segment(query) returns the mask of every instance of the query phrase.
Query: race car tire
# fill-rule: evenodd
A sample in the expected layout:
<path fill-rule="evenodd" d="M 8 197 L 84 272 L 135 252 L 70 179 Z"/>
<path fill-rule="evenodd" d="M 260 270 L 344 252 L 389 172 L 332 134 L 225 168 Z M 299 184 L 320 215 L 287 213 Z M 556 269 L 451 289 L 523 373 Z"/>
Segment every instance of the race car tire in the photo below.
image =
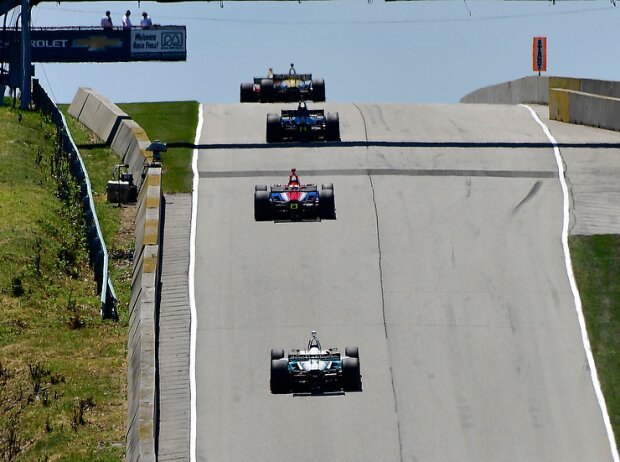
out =
<path fill-rule="evenodd" d="M 255 185 L 255 191 L 267 191 L 267 185 Z"/>
<path fill-rule="evenodd" d="M 342 371 L 343 389 L 346 391 L 362 391 L 360 372 L 359 360 L 356 358 L 344 358 L 342 362 Z"/>
<path fill-rule="evenodd" d="M 269 193 L 266 191 L 255 191 L 254 200 L 254 216 L 256 221 L 264 221 L 271 220 L 270 206 L 269 197 Z"/>
<path fill-rule="evenodd" d="M 282 141 L 282 135 L 280 117 L 278 114 L 267 114 L 266 136 L 266 140 L 268 143 Z"/>
<path fill-rule="evenodd" d="M 324 189 L 333 190 L 334 188 L 332 183 L 325 183 L 327 184 L 322 184 L 321 188 Z"/>
<path fill-rule="evenodd" d="M 319 192 L 319 213 L 321 219 L 336 219 L 335 205 L 334 194 L 333 189 L 321 189 Z"/>
<path fill-rule="evenodd" d="M 274 101 L 275 89 L 274 84 L 272 79 L 262 79 L 260 83 L 260 102 L 265 103 Z"/>
<path fill-rule="evenodd" d="M 359 360 L 359 351 L 357 346 L 352 346 L 354 347 L 345 347 L 345 355 L 348 357 L 354 358 L 358 358 Z"/>
<path fill-rule="evenodd" d="M 256 100 L 253 90 L 253 84 L 251 83 L 242 83 L 240 86 L 240 102 L 255 102 Z"/>
<path fill-rule="evenodd" d="M 316 79 L 312 81 L 312 100 L 316 102 L 325 102 L 325 84 L 324 79 Z"/>
<path fill-rule="evenodd" d="M 340 139 L 339 121 L 339 117 L 338 113 L 328 113 L 326 116 L 325 141 L 339 141 Z"/>
<path fill-rule="evenodd" d="M 271 358 L 272 360 L 276 360 L 284 358 L 284 351 L 283 349 L 273 348 L 275 349 L 271 349 Z"/>
<path fill-rule="evenodd" d="M 270 385 L 271 394 L 279 394 L 288 393 L 290 390 L 290 378 L 288 370 L 288 359 L 273 359 L 271 362 Z"/>

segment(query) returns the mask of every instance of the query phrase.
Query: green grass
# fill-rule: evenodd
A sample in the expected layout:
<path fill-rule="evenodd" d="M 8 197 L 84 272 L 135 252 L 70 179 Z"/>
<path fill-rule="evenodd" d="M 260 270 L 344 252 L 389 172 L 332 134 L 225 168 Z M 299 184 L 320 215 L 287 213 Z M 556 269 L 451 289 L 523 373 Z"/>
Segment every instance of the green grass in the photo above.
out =
<path fill-rule="evenodd" d="M 620 442 L 620 282 L 620 235 L 599 235 L 595 236 L 575 236 L 570 238 L 570 247 L 589 337 L 599 377 L 616 439 Z"/>
<path fill-rule="evenodd" d="M 193 145 L 198 121 L 198 103 L 194 101 L 187 102 L 135 103 L 118 104 L 120 108 L 128 114 L 145 130 L 151 141 L 159 140 L 168 144 L 179 143 Z M 192 180 L 191 161 L 193 149 L 188 147 L 169 147 L 167 151 L 162 154 L 163 176 L 163 188 L 166 193 L 186 193 L 192 191 Z"/>
<path fill-rule="evenodd" d="M 60 187 L 57 178 L 70 178 L 60 164 L 55 163 L 55 127 L 39 114 L 4 106 L 0 110 L 0 302 L 3 311 L 0 317 L 0 460 L 76 460 L 117 461 L 123 458 L 125 450 L 127 309 L 130 290 L 130 259 L 125 251 L 133 246 L 133 236 L 123 234 L 123 215 L 127 210 L 105 205 L 105 174 L 95 175 L 93 181 L 106 241 L 113 259 L 112 277 L 120 303 L 120 322 L 102 321 L 99 315 L 99 300 L 85 245 L 81 207 L 74 199 L 76 185 L 69 182 Z M 89 172 L 109 172 L 116 161 L 110 150 L 85 150 Z"/>

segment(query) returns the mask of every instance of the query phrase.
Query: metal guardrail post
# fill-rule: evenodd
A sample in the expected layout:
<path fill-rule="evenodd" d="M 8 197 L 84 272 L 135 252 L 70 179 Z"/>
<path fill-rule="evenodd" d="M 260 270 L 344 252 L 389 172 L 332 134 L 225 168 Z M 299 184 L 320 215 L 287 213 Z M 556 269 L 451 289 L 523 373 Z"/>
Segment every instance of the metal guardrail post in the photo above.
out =
<path fill-rule="evenodd" d="M 71 172 L 80 183 L 80 187 L 85 218 L 89 232 L 89 254 L 97 282 L 98 293 L 100 294 L 100 315 L 105 319 L 118 319 L 117 306 L 118 302 L 108 271 L 108 254 L 100 227 L 94 204 L 91 185 L 88 173 L 75 143 L 70 134 L 64 116 L 39 84 L 38 79 L 33 79 L 33 98 L 36 105 L 45 113 L 51 115 L 53 121 L 61 132 L 63 150 L 70 158 Z"/>

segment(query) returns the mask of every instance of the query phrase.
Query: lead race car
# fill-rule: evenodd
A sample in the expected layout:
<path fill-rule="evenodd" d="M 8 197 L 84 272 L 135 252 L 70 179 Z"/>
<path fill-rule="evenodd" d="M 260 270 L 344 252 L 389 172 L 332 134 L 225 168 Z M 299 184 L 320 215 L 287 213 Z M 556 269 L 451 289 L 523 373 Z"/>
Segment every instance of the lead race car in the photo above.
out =
<path fill-rule="evenodd" d="M 316 184 L 301 184 L 295 168 L 292 168 L 287 184 L 280 184 L 272 185 L 268 191 L 267 185 L 256 185 L 254 197 L 254 215 L 256 221 L 267 221 L 271 220 L 282 221 L 293 221 L 331 219 L 336 219 L 333 183 L 322 184 L 320 191 Z"/>
<path fill-rule="evenodd" d="M 279 394 L 294 392 L 320 393 L 334 391 L 362 391 L 362 386 L 359 361 L 359 352 L 358 347 L 346 347 L 344 356 L 336 348 L 322 349 L 316 331 L 312 331 L 306 350 L 294 349 L 285 358 L 284 349 L 271 349 L 271 363 L 270 388 L 272 393 Z"/>
<path fill-rule="evenodd" d="M 297 74 L 292 63 L 288 74 L 271 74 L 266 77 L 255 77 L 252 83 L 242 83 L 240 86 L 240 102 L 259 102 L 263 103 L 274 102 L 295 102 L 301 99 L 319 102 L 325 101 L 325 84 L 324 79 L 313 79 L 312 74 Z"/>
<path fill-rule="evenodd" d="M 308 109 L 306 102 L 300 101 L 296 110 L 282 110 L 280 115 L 271 113 L 267 114 L 266 131 L 266 140 L 268 143 L 286 141 L 310 141 L 314 140 L 335 141 L 340 141 L 339 117 L 338 113 L 326 113 L 321 109 Z"/>

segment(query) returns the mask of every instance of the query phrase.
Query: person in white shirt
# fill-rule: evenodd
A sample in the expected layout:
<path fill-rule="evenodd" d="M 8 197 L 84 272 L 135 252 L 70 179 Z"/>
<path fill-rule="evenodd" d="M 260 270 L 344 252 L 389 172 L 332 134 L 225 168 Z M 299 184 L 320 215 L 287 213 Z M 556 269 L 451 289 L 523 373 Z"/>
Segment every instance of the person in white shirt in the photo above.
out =
<path fill-rule="evenodd" d="M 140 23 L 140 26 L 144 29 L 150 29 L 148 28 L 152 27 L 152 21 L 147 12 L 143 12 L 142 15 L 142 19 Z"/>
<path fill-rule="evenodd" d="M 112 20 L 110 15 L 110 11 L 106 11 L 104 16 L 102 17 L 101 22 L 101 27 L 105 30 L 109 30 L 113 28 L 113 25 Z"/>
<path fill-rule="evenodd" d="M 131 14 L 130 10 L 127 10 L 124 17 L 123 18 L 122 23 L 123 29 L 124 29 L 128 30 L 132 28 L 132 24 L 130 18 L 130 14 Z"/>

